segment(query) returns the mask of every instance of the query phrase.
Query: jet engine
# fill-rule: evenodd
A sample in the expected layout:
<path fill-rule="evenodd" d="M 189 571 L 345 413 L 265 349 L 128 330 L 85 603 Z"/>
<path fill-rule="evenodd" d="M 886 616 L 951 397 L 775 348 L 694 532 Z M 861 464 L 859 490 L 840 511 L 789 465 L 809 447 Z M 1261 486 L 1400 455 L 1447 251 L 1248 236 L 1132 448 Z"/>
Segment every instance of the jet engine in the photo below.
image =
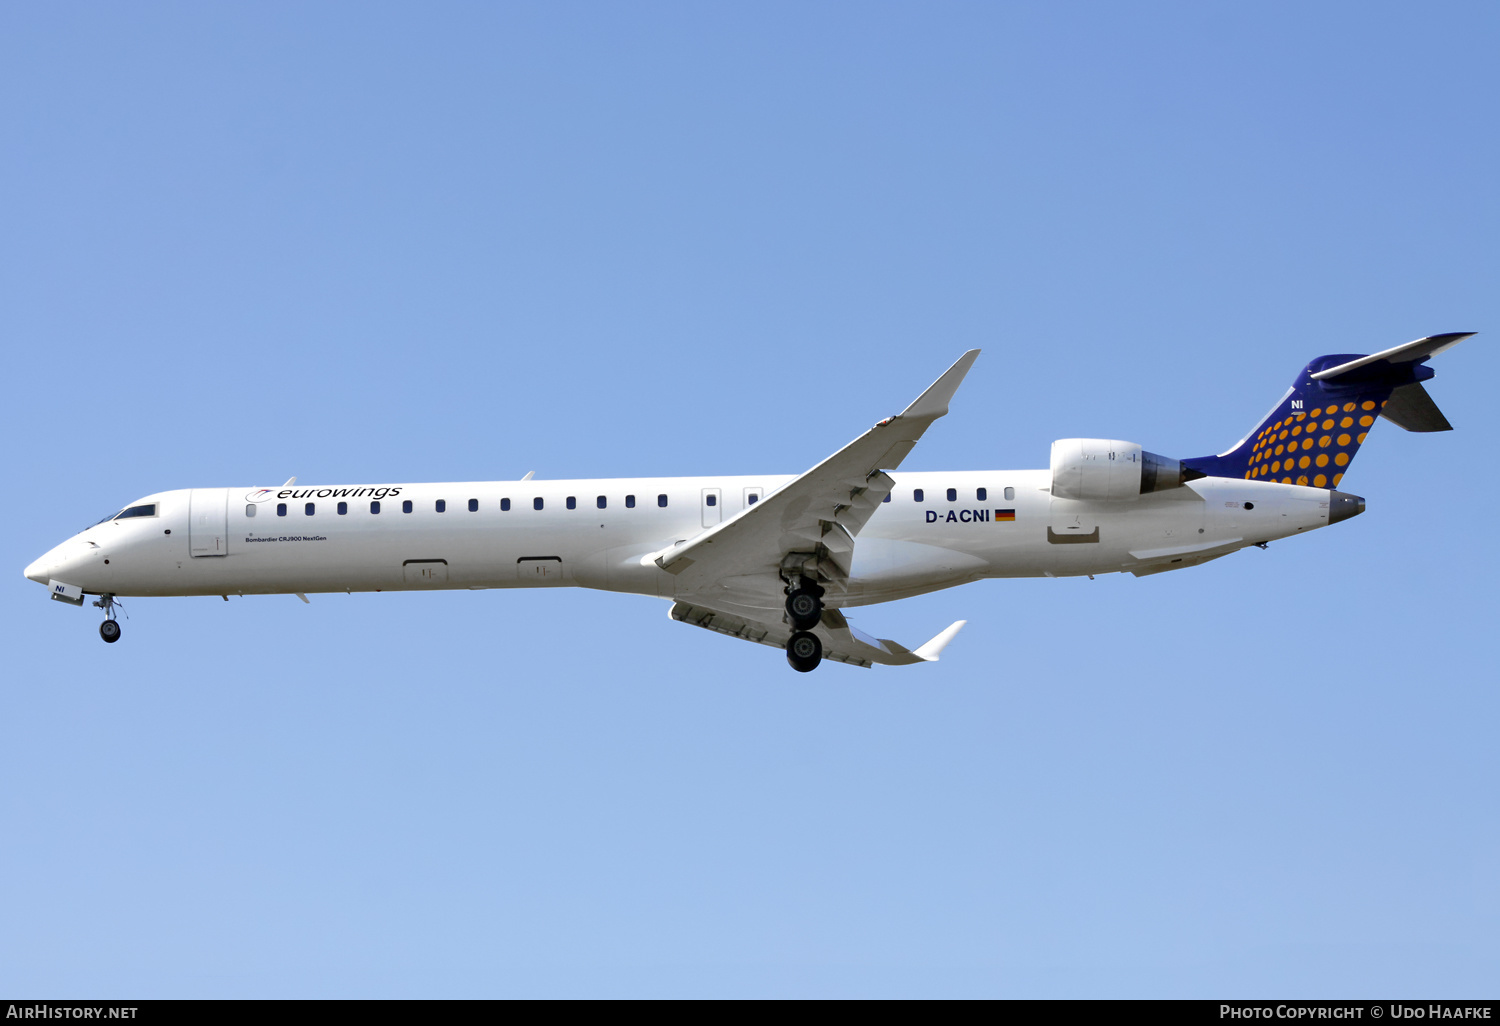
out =
<path fill-rule="evenodd" d="M 1051 449 L 1052 496 L 1062 498 L 1103 501 L 1131 500 L 1142 494 L 1174 488 L 1203 475 L 1184 467 L 1181 462 L 1146 451 L 1138 444 L 1121 440 L 1075 439 L 1055 440 Z"/>

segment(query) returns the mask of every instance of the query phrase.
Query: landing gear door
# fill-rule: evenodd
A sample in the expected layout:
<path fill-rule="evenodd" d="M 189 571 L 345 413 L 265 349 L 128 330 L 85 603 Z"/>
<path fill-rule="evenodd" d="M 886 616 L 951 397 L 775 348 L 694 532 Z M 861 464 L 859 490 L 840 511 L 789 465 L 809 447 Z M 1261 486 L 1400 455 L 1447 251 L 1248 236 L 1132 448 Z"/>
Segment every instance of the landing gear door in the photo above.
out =
<path fill-rule="evenodd" d="M 190 496 L 189 535 L 190 555 L 194 557 L 227 556 L 227 514 L 228 488 L 214 489 L 193 489 Z"/>

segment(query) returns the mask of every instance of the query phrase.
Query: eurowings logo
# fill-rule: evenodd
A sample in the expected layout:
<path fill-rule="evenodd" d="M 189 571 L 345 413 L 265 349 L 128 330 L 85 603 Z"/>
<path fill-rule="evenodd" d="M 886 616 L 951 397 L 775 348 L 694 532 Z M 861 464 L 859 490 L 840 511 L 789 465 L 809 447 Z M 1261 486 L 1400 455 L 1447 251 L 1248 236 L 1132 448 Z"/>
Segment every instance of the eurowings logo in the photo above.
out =
<path fill-rule="evenodd" d="M 245 495 L 245 501 L 253 503 L 263 501 L 273 495 L 274 489 L 262 488 L 251 491 Z"/>

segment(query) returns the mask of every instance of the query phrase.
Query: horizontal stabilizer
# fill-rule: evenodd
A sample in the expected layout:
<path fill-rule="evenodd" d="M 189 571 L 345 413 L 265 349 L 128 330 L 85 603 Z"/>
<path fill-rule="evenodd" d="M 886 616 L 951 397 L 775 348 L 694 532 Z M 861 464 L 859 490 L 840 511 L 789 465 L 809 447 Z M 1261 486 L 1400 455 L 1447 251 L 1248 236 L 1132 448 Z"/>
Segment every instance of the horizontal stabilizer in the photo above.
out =
<path fill-rule="evenodd" d="M 1405 430 L 1415 432 L 1432 432 L 1452 430 L 1452 426 L 1434 402 L 1421 383 L 1417 382 L 1394 388 L 1380 415 Z"/>
<path fill-rule="evenodd" d="M 1382 361 L 1393 364 L 1417 362 L 1439 354 L 1477 333 L 1471 332 L 1459 333 L 1447 333 L 1424 338 L 1374 354 L 1361 357 L 1339 365 L 1319 371 L 1310 375 L 1313 380 L 1332 382 L 1362 368 Z"/>

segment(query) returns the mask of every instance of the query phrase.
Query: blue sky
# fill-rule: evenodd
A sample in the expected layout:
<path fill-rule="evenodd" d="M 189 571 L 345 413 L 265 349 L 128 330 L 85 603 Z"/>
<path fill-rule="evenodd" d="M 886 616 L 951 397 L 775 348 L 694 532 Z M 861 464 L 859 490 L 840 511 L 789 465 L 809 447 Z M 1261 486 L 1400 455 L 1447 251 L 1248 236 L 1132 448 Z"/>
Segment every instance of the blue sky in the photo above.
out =
<path fill-rule="evenodd" d="M 83 996 L 1493 996 L 1500 975 L 1500 758 L 1495 753 L 1493 391 L 1497 377 L 1496 7 L 1490 4 L 325 4 L 15 6 L 0 11 L 0 318 L 8 463 L 0 718 L 0 993 Z M 1155 578 L 988 582 L 858 613 L 861 628 L 916 643 L 960 616 L 971 622 L 936 667 L 791 673 L 780 654 L 671 623 L 657 600 L 579 591 L 136 600 L 117 646 L 100 644 L 94 615 L 49 602 L 19 571 L 52 544 L 139 495 L 174 487 L 281 483 L 800 472 L 903 405 L 968 347 L 985 351 L 952 407 L 907 462 L 914 470 L 1044 467 L 1054 437 L 1117 436 L 1178 457 L 1221 452 L 1257 420 L 1313 355 L 1370 351 L 1455 329 L 1484 333 L 1438 359 L 1431 391 L 1458 430 L 1421 437 L 1380 424 L 1344 481 L 1370 511 L 1330 530 Z"/>

